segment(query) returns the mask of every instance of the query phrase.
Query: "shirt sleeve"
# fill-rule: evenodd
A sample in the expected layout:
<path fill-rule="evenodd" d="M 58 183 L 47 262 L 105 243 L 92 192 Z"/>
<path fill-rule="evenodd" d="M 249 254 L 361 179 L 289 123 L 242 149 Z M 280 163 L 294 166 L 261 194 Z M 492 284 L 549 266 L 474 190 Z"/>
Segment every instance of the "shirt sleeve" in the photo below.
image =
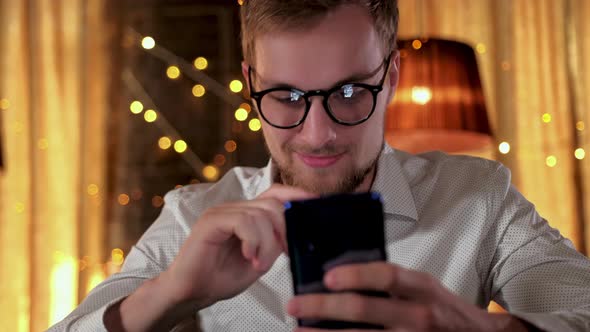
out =
<path fill-rule="evenodd" d="M 495 239 L 496 249 L 490 263 L 490 269 L 487 274 L 486 287 L 489 292 L 489 297 L 501 305 L 510 313 L 542 330 L 552 332 L 581 331 L 590 331 L 590 260 L 575 250 L 571 242 L 554 229 L 537 213 L 533 204 L 528 201 L 510 184 L 509 174 L 506 189 L 498 201 L 502 202 L 496 210 L 494 221 L 499 225 L 488 236 Z"/>
<path fill-rule="evenodd" d="M 166 203 L 160 215 L 129 253 L 122 268 L 121 272 L 112 275 L 92 290 L 79 306 L 63 320 L 50 328 L 48 332 L 66 331 L 70 332 L 77 331 L 106 331 L 103 321 L 103 317 L 106 310 L 132 293 L 144 282 L 157 276 L 166 269 L 178 252 L 180 247 L 186 238 L 189 230 L 188 226 L 180 223 L 179 215 L 182 209 L 179 205 L 179 194 L 173 191 L 167 194 L 165 198 Z"/>

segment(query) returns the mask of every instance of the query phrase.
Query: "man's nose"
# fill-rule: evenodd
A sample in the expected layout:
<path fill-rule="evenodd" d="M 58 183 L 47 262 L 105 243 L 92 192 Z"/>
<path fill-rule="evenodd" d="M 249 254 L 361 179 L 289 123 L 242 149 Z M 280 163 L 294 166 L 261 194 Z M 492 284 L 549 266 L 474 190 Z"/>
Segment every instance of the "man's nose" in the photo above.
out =
<path fill-rule="evenodd" d="M 336 133 L 334 128 L 337 124 L 330 118 L 325 108 L 321 97 L 311 97 L 311 105 L 305 120 L 301 125 L 301 128 L 299 134 L 302 138 L 309 146 L 318 147 L 323 146 L 336 139 Z"/>

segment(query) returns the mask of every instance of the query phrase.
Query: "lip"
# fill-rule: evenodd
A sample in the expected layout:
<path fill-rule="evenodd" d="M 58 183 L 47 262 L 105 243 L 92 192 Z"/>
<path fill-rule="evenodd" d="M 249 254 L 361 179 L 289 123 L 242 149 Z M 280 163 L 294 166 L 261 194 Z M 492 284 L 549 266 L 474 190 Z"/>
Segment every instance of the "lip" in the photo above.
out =
<path fill-rule="evenodd" d="M 330 166 L 334 164 L 341 159 L 344 154 L 334 155 L 330 156 L 308 155 L 296 153 L 297 155 L 307 166 L 315 168 L 325 168 Z"/>

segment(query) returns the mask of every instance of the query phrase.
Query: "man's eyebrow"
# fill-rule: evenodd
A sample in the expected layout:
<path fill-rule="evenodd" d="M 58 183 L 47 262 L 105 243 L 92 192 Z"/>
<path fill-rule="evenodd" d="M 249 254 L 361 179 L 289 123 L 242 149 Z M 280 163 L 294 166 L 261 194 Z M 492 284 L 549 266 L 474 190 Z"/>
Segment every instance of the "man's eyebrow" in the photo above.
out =
<path fill-rule="evenodd" d="M 373 77 L 382 69 L 383 65 L 377 68 L 371 72 L 365 73 L 353 74 L 345 78 L 338 81 L 332 85 L 333 87 L 349 83 L 361 82 Z M 303 90 L 290 84 L 284 82 L 268 80 L 264 80 L 259 77 L 259 84 L 267 89 L 274 88 L 288 88 L 292 89 Z"/>

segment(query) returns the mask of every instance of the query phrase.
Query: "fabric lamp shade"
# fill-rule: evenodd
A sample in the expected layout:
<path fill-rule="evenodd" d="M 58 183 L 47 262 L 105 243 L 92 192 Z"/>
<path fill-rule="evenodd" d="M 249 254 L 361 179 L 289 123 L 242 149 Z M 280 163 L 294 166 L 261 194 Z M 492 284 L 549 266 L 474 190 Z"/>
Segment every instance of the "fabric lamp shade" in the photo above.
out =
<path fill-rule="evenodd" d="M 399 40 L 401 63 L 399 84 L 395 97 L 388 106 L 385 128 L 385 138 L 393 147 L 413 153 L 440 150 L 451 153 L 466 153 L 489 149 L 493 142 L 475 52 L 469 45 L 460 42 L 440 39 Z"/>

